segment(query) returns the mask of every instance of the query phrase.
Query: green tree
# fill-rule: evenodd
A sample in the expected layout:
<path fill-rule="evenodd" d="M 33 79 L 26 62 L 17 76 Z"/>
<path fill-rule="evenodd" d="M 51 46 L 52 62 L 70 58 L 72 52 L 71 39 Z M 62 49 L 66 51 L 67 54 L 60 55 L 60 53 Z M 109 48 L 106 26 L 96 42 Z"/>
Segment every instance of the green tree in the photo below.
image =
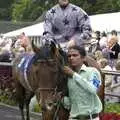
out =
<path fill-rule="evenodd" d="M 3 20 L 11 20 L 11 6 L 14 1 L 15 0 L 0 0 L 0 19 Z"/>
<path fill-rule="evenodd" d="M 38 15 L 39 17 L 42 13 L 44 9 L 44 8 L 39 5 L 36 1 L 34 2 L 31 0 L 22 0 L 13 4 L 12 17 L 13 21 L 32 21 L 38 18 Z"/>
<path fill-rule="evenodd" d="M 49 9 L 54 5 L 56 4 L 57 0 L 0 0 L 0 19 L 2 20 L 6 20 L 23 21 L 33 21 L 40 17 L 44 12 L 45 11 Z M 120 0 L 71 0 L 72 3 L 77 5 L 81 7 L 83 9 L 90 15 L 104 13 L 112 12 L 116 12 L 120 11 Z"/>

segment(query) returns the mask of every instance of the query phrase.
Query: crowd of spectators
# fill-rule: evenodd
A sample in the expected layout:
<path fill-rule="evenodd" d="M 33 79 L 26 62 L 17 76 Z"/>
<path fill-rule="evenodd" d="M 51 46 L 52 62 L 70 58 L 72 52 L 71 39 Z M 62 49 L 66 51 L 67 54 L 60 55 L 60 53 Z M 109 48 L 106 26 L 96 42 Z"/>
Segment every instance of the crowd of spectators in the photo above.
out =
<path fill-rule="evenodd" d="M 98 42 L 96 51 L 93 54 L 94 58 L 95 58 L 99 65 L 101 69 L 101 70 L 112 71 L 114 72 L 115 71 L 119 72 L 120 70 L 120 39 L 118 33 L 117 35 L 117 31 L 113 30 L 110 34 L 106 34 L 105 32 L 101 33 L 98 31 L 96 32 L 97 36 L 96 34 L 96 39 Z M 119 96 L 120 90 L 120 75 L 105 75 L 105 92 L 108 93 L 114 94 Z M 120 97 L 108 96 L 105 97 L 106 102 L 120 102 Z"/>
<path fill-rule="evenodd" d="M 114 30 L 109 33 L 109 34 L 104 32 L 100 33 L 99 31 L 94 32 L 94 35 L 92 39 L 96 40 L 97 41 L 97 45 L 96 50 L 95 52 L 90 53 L 98 63 L 100 67 L 102 70 L 113 71 L 120 71 L 120 41 L 119 36 L 117 32 L 117 31 Z M 19 36 L 12 38 L 8 38 L 0 37 L 0 62 L 11 62 L 14 57 L 15 54 L 19 54 L 18 55 L 22 53 L 32 51 L 32 50 L 29 38 L 26 36 L 24 32 L 19 35 Z M 108 92 L 118 94 L 120 93 L 120 76 L 106 75 L 105 78 L 105 91 Z M 120 102 L 120 99 L 116 97 L 111 97 L 107 96 L 106 99 L 106 101 L 113 102 L 113 101 L 118 102 Z"/>
<path fill-rule="evenodd" d="M 12 60 L 15 56 L 16 55 L 18 55 L 25 52 L 30 51 L 32 50 L 31 45 L 29 38 L 29 37 L 26 36 L 24 32 L 21 33 L 21 34 L 15 37 L 11 38 L 5 38 L 4 36 L 0 36 L 0 62 L 11 62 Z"/>

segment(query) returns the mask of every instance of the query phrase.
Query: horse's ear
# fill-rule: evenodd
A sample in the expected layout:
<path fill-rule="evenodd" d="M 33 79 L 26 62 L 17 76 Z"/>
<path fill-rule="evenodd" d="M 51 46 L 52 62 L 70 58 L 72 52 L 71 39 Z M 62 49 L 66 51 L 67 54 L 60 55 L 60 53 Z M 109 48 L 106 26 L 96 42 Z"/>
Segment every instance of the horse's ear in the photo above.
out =
<path fill-rule="evenodd" d="M 54 56 L 56 53 L 56 46 L 55 42 L 51 41 L 51 46 L 50 44 L 51 48 L 51 52 Z"/>
<path fill-rule="evenodd" d="M 33 39 L 31 43 L 33 51 L 36 53 L 38 53 L 40 51 L 40 47 L 39 49 L 34 43 L 34 41 Z"/>

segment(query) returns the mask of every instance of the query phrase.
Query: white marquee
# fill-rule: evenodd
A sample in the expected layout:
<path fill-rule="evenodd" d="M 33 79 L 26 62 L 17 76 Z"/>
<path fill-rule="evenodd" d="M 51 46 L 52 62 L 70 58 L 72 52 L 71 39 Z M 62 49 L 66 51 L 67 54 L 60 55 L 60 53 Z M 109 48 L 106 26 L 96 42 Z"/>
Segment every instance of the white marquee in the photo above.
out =
<path fill-rule="evenodd" d="M 115 13 L 101 14 L 90 16 L 91 25 L 93 30 L 95 31 L 98 30 L 102 32 L 102 31 L 109 32 L 114 29 L 115 30 L 120 31 L 120 12 Z M 4 36 L 9 37 L 15 36 L 21 34 L 19 33 L 26 32 L 24 33 L 28 36 L 38 36 L 42 35 L 43 31 L 43 23 L 44 22 L 40 23 L 30 26 L 24 28 L 9 32 L 5 34 L 4 35 Z"/>
<path fill-rule="evenodd" d="M 116 12 L 118 13 L 111 13 L 105 14 L 101 14 L 90 16 L 91 24 L 92 27 L 94 31 L 98 30 L 102 32 L 103 31 L 107 32 L 111 32 L 112 30 L 116 30 L 120 32 L 120 20 L 119 22 L 120 18 L 120 12 Z"/>

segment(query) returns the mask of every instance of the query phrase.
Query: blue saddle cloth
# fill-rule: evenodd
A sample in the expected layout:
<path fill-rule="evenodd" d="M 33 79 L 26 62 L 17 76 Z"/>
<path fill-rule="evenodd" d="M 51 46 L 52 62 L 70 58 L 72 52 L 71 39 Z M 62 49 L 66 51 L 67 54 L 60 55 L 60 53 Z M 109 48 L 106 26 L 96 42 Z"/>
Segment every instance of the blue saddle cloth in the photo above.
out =
<path fill-rule="evenodd" d="M 28 71 L 30 67 L 34 61 L 35 59 L 34 60 L 35 57 L 34 56 L 36 55 L 32 54 L 24 54 L 21 59 L 20 64 L 19 62 L 18 67 L 23 73 Z"/>

